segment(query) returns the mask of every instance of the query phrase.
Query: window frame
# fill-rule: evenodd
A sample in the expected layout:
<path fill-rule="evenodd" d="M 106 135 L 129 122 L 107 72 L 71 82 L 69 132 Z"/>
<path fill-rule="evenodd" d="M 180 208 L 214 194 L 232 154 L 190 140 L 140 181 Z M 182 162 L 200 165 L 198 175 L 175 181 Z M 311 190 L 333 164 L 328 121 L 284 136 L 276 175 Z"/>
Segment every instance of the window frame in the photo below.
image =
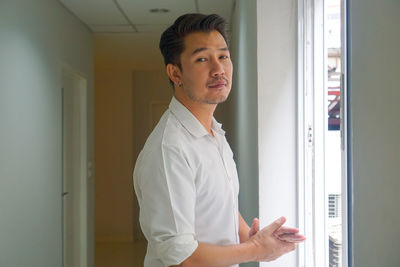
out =
<path fill-rule="evenodd" d="M 329 239 L 327 234 L 328 202 L 326 198 L 326 186 L 325 179 L 319 179 L 325 176 L 325 131 L 328 127 L 326 92 L 327 76 L 327 69 L 325 60 L 327 56 L 327 50 L 325 46 L 324 24 L 325 20 L 324 0 L 298 0 L 298 7 L 298 122 L 298 212 L 299 228 L 308 238 L 304 245 L 299 247 L 298 260 L 299 266 L 329 266 Z M 323 66 L 322 69 L 316 66 Z"/>

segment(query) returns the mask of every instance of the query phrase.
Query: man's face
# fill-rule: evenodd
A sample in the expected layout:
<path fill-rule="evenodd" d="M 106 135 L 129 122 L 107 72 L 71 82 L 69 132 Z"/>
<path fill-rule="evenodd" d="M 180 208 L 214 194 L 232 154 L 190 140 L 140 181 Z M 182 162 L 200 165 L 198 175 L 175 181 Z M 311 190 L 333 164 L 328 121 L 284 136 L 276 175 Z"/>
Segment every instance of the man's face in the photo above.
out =
<path fill-rule="evenodd" d="M 225 101 L 227 98 L 231 89 L 232 73 L 233 66 L 230 58 L 230 54 L 226 43 L 222 35 L 217 31 L 213 31 L 209 33 L 201 32 L 191 33 L 184 38 L 184 42 L 185 48 L 180 58 L 182 68 L 181 77 L 183 85 L 182 90 L 192 101 L 204 104 L 217 104 Z"/>

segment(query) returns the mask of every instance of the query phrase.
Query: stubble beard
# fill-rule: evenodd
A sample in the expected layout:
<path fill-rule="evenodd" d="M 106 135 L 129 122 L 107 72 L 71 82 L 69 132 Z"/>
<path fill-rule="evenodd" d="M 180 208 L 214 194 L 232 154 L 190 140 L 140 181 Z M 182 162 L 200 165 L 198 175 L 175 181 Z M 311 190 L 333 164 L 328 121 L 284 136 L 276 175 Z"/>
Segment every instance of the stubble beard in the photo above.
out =
<path fill-rule="evenodd" d="M 221 95 L 215 98 L 210 98 L 206 97 L 202 98 L 197 96 L 192 90 L 184 88 L 184 90 L 189 98 L 190 99 L 195 102 L 205 104 L 209 104 L 214 105 L 222 103 L 226 101 L 228 97 L 229 93 L 229 92 L 225 95 Z"/>

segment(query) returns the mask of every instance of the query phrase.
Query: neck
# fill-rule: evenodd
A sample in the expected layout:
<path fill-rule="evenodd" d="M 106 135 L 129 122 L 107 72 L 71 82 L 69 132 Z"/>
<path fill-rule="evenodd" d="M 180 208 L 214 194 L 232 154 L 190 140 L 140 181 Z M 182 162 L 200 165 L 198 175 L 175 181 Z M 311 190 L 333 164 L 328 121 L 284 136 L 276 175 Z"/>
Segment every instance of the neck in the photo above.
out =
<path fill-rule="evenodd" d="M 215 104 L 208 104 L 195 101 L 194 101 L 189 98 L 184 94 L 179 94 L 175 93 L 175 98 L 187 108 L 199 121 L 212 136 L 213 134 L 211 128 L 212 127 L 212 123 L 213 115 L 217 105 Z"/>

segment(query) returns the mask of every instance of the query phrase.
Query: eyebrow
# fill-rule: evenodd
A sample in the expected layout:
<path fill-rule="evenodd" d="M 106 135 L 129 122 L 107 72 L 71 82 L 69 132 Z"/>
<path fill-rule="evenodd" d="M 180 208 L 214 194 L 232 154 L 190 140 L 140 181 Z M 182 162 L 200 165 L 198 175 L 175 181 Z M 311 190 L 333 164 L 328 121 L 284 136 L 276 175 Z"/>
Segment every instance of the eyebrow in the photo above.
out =
<path fill-rule="evenodd" d="M 207 47 L 198 47 L 200 48 L 196 48 L 192 53 L 192 55 L 194 55 L 201 52 L 210 49 Z M 225 47 L 221 48 L 217 49 L 217 50 L 222 51 L 228 51 L 228 47 Z"/>

